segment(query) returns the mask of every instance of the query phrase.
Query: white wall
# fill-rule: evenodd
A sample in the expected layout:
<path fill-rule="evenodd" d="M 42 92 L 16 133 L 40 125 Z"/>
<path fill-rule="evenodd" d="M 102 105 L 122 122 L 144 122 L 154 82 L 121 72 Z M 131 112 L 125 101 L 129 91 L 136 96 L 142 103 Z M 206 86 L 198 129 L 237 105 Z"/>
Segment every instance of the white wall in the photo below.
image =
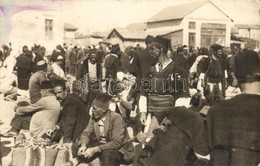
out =
<path fill-rule="evenodd" d="M 12 16 L 10 20 L 10 27 L 9 31 L 8 40 L 13 43 L 13 47 L 16 47 L 13 49 L 18 49 L 20 52 L 23 46 L 24 45 L 28 45 L 30 47 L 34 45 L 35 44 L 39 44 L 45 46 L 47 50 L 47 52 L 51 52 L 58 44 L 62 45 L 63 43 L 64 29 L 64 23 L 59 12 L 60 11 L 49 11 L 43 10 L 45 11 L 27 10 L 29 11 L 25 11 L 17 13 Z M 45 38 L 45 19 L 49 19 L 53 20 L 53 38 L 49 40 Z"/>

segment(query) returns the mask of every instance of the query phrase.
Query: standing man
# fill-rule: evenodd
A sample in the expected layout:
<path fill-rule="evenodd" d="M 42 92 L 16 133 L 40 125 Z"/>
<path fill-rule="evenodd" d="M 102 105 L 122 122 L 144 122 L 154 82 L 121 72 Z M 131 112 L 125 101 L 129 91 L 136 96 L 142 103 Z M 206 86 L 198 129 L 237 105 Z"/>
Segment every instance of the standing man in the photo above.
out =
<path fill-rule="evenodd" d="M 18 79 L 18 89 L 26 91 L 27 89 L 28 91 L 29 81 L 29 80 L 31 76 L 32 68 L 33 64 L 32 59 L 32 53 L 28 48 L 27 46 L 23 46 L 23 50 L 22 51 L 23 53 L 16 58 L 17 75 Z"/>
<path fill-rule="evenodd" d="M 259 128 L 260 124 L 259 118 L 260 114 L 260 58 L 255 51 L 245 50 L 236 56 L 235 57 L 235 74 L 238 81 L 238 85 L 242 92 L 242 93 L 228 100 L 218 103 L 210 108 L 207 117 L 207 129 L 204 134 L 208 135 L 208 137 L 201 137 L 203 141 L 198 144 L 195 149 L 196 152 L 202 155 L 211 154 L 211 158 L 212 165 L 228 165 L 232 166 L 243 165 L 256 165 L 260 163 L 260 132 Z"/>
<path fill-rule="evenodd" d="M 182 68 L 178 67 L 172 59 L 167 56 L 168 49 L 170 45 L 170 40 L 162 37 L 161 36 L 157 36 L 154 41 L 151 48 L 150 52 L 153 59 L 157 61 L 155 65 L 150 68 L 149 86 L 145 86 L 141 85 L 141 91 L 141 96 L 138 103 L 141 114 L 140 115 L 140 120 L 142 124 L 147 126 L 148 131 L 147 129 L 144 133 L 145 135 L 144 139 L 148 138 L 148 140 L 153 137 L 152 131 L 157 128 L 163 119 L 163 112 L 169 110 L 173 110 L 175 106 L 175 102 L 179 99 L 189 97 L 188 79 L 187 81 L 188 74 Z M 151 114 L 151 122 L 146 123 L 147 117 L 147 112 L 150 117 Z M 138 139 L 141 142 L 146 141 Z"/>
<path fill-rule="evenodd" d="M 227 76 L 226 65 L 226 60 L 223 54 L 223 50 L 222 46 L 217 44 L 213 44 L 212 46 L 211 44 L 211 50 L 212 54 L 207 58 L 204 58 L 201 65 L 202 65 L 201 73 L 199 77 L 200 78 L 202 83 L 202 87 L 204 88 L 204 95 L 206 100 L 206 104 L 210 106 L 213 105 L 222 100 L 224 100 L 225 95 L 226 81 Z"/>
<path fill-rule="evenodd" d="M 109 109 L 109 105 L 112 101 L 111 96 L 104 93 L 99 93 L 96 97 L 92 104 L 93 110 L 92 116 L 86 129 L 85 129 L 80 137 L 78 142 L 74 144 L 72 148 L 73 154 L 75 156 L 78 158 L 79 162 L 87 163 L 98 157 L 100 158 L 102 166 L 118 166 L 121 164 L 130 164 L 132 159 L 134 155 L 134 148 L 132 143 L 128 141 L 130 137 L 129 137 L 127 129 L 121 116 L 115 112 L 111 112 Z"/>
<path fill-rule="evenodd" d="M 117 94 L 121 90 L 118 86 L 118 81 L 122 81 L 123 79 L 122 65 L 120 59 L 121 52 L 119 44 L 114 44 L 116 45 L 112 45 L 111 51 L 109 55 L 105 58 L 105 66 L 106 72 L 105 76 L 107 80 L 108 78 L 107 87 L 107 91 L 113 95 Z"/>

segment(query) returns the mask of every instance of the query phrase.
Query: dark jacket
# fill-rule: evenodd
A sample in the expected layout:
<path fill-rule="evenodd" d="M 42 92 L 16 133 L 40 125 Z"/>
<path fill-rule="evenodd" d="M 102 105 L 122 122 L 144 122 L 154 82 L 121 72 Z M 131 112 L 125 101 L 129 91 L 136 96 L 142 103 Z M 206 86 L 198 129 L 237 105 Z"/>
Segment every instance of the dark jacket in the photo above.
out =
<path fill-rule="evenodd" d="M 18 81 L 18 88 L 24 90 L 28 90 L 29 86 L 29 80 L 31 76 L 33 62 L 32 61 L 32 57 L 28 56 L 30 55 L 25 55 L 24 53 L 17 57 L 16 60 L 17 73 Z"/>
<path fill-rule="evenodd" d="M 127 129 L 125 125 L 122 117 L 118 113 L 109 111 L 106 116 L 106 118 L 104 122 L 104 130 L 107 143 L 103 144 L 98 147 L 100 147 L 102 151 L 111 149 L 116 150 L 121 153 L 123 154 L 125 160 L 128 161 L 132 159 L 134 155 L 134 149 L 133 144 L 129 141 L 130 137 L 129 137 Z M 98 122 L 96 122 L 92 119 L 91 118 L 87 127 L 83 132 L 78 142 L 79 145 L 83 143 L 87 145 L 89 144 L 91 137 L 90 139 L 91 133 L 95 135 L 96 139 L 99 139 L 100 136 Z"/>
<path fill-rule="evenodd" d="M 203 118 L 198 114 L 191 111 L 185 107 L 177 107 L 173 110 L 166 111 L 164 116 L 168 118 L 172 123 L 166 131 L 159 133 L 152 138 L 146 145 L 144 149 L 138 159 L 139 160 L 136 165 L 151 166 L 159 166 L 157 165 L 166 166 L 181 166 L 185 164 L 186 158 L 189 151 L 193 146 L 197 136 L 203 126 Z M 145 156 L 146 151 L 150 151 L 150 156 Z"/>
<path fill-rule="evenodd" d="M 206 139 L 203 141 L 205 145 L 197 145 L 201 147 L 206 147 L 203 149 L 200 148 L 196 150 L 199 154 L 211 153 L 211 158 L 214 165 L 219 165 L 224 166 L 229 165 L 233 166 L 240 165 L 257 165 L 260 161 L 260 123 L 259 119 L 260 115 L 260 95 L 246 94 L 242 94 L 228 100 L 221 102 L 210 108 L 207 116 L 208 130 L 208 140 Z"/>
<path fill-rule="evenodd" d="M 65 99 L 62 104 L 62 108 L 59 121 L 57 125 L 59 126 L 62 133 L 64 137 L 63 139 L 64 143 L 67 143 L 72 141 L 75 142 L 79 137 L 88 124 L 90 116 L 89 115 L 86 109 L 86 105 L 84 103 L 81 98 L 74 94 L 69 94 Z"/>

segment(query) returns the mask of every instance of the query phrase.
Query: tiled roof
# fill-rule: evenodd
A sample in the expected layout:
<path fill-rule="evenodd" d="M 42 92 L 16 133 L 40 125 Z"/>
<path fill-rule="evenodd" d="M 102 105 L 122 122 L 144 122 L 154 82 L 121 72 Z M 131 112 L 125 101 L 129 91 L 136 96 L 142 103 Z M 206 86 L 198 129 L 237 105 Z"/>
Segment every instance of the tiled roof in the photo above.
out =
<path fill-rule="evenodd" d="M 114 28 L 109 34 L 107 38 L 108 40 L 111 37 L 114 32 L 121 38 L 125 40 L 145 40 L 145 38 L 149 35 L 155 36 L 160 35 L 164 36 L 177 31 L 181 30 L 183 29 L 179 29 L 164 31 L 150 31 L 138 30 L 123 28 Z"/>
<path fill-rule="evenodd" d="M 126 27 L 127 29 L 138 30 L 145 30 L 146 28 L 146 23 L 134 23 L 130 24 Z"/>
<path fill-rule="evenodd" d="M 151 22 L 156 22 L 169 20 L 182 19 L 186 16 L 202 6 L 207 3 L 211 3 L 213 5 L 225 15 L 228 17 L 222 10 L 215 5 L 212 1 L 208 0 L 204 1 L 179 5 L 171 6 L 165 8 L 154 16 L 147 21 L 148 23 Z"/>
<path fill-rule="evenodd" d="M 236 24 L 235 27 L 239 29 L 260 29 L 260 24 Z"/>
<path fill-rule="evenodd" d="M 91 35 L 91 37 L 101 38 L 105 38 L 108 34 L 108 32 L 93 32 Z"/>
<path fill-rule="evenodd" d="M 146 38 L 147 34 L 144 32 L 146 31 L 138 30 L 123 28 L 116 28 L 114 29 L 110 32 L 110 33 L 107 38 L 110 38 L 113 33 L 113 32 L 118 33 L 119 36 L 123 39 L 128 39 L 132 40 L 130 39 L 139 40 L 144 40 Z"/>
<path fill-rule="evenodd" d="M 66 23 L 64 23 L 64 30 L 73 31 L 79 30 L 78 29 L 78 28 L 70 24 Z"/>

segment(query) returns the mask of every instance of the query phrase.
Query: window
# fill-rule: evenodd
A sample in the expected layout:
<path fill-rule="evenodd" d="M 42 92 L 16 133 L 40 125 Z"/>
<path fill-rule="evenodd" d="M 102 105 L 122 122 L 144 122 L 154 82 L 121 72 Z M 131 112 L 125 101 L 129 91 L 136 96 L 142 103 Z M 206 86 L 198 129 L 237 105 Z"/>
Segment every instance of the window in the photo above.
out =
<path fill-rule="evenodd" d="M 48 40 L 52 39 L 53 35 L 53 20 L 49 19 L 45 19 L 45 38 Z"/>
<path fill-rule="evenodd" d="M 189 29 L 196 29 L 196 23 L 194 22 L 189 22 Z"/>
<path fill-rule="evenodd" d="M 190 46 L 195 47 L 196 34 L 194 33 L 189 33 L 189 47 L 192 47 Z"/>
<path fill-rule="evenodd" d="M 216 43 L 220 44 L 221 45 L 225 45 L 225 41 L 226 31 L 225 24 L 217 24 L 203 23 L 201 27 L 201 47 L 208 47 L 213 44 Z"/>

